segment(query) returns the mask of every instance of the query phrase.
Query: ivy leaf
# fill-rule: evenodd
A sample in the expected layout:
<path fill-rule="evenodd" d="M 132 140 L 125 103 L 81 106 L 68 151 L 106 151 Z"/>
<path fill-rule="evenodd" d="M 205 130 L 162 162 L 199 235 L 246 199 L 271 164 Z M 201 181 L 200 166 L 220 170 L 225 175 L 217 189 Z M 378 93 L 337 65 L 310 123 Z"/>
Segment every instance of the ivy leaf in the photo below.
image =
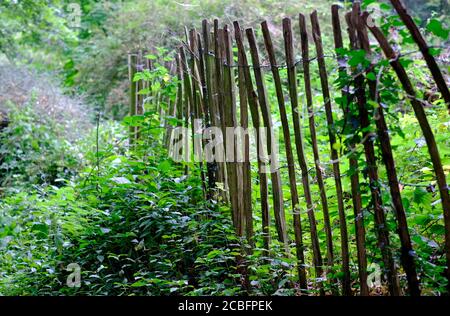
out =
<path fill-rule="evenodd" d="M 147 285 L 148 284 L 146 280 L 142 279 L 135 282 L 136 283 L 131 284 L 131 287 L 142 287 Z"/>
<path fill-rule="evenodd" d="M 408 68 L 410 64 L 411 65 L 413 62 L 413 60 L 409 59 L 401 59 L 400 62 L 401 63 L 403 67 Z"/>
<path fill-rule="evenodd" d="M 366 61 L 365 55 L 366 57 L 366 52 L 363 50 L 358 50 L 350 52 L 351 58 L 348 63 L 351 67 L 355 67 L 359 65 L 359 64 L 364 65 Z"/>
<path fill-rule="evenodd" d="M 438 56 L 442 53 L 442 49 L 438 48 L 430 48 L 429 50 L 430 54 L 434 57 Z"/>
<path fill-rule="evenodd" d="M 138 91 L 138 94 L 141 95 L 145 95 L 150 93 L 150 89 L 148 88 L 144 88 L 146 89 L 142 89 Z"/>
<path fill-rule="evenodd" d="M 434 234 L 440 235 L 444 235 L 445 233 L 445 227 L 443 225 L 437 224 L 430 227 L 430 232 Z"/>

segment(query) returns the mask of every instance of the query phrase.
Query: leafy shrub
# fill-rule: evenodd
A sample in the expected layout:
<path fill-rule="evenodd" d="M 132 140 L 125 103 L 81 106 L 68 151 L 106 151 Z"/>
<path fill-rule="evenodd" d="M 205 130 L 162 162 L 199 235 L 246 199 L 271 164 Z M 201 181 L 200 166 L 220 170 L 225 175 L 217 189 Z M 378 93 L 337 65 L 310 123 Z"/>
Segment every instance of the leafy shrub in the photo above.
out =
<path fill-rule="evenodd" d="M 156 134 L 153 130 L 131 154 L 124 155 L 115 144 L 117 139 L 109 138 L 109 144 L 103 145 L 98 152 L 86 155 L 86 159 L 93 159 L 91 167 L 86 168 L 77 179 L 63 187 L 49 186 L 30 193 L 23 192 L 9 196 L 0 203 L 0 293 L 8 295 L 55 295 L 68 294 L 111 295 L 145 295 L 172 294 L 205 295 L 238 294 L 243 292 L 236 266 L 236 258 L 239 254 L 239 242 L 234 236 L 229 214 L 219 212 L 216 206 L 204 201 L 201 185 L 196 174 L 185 176 L 184 169 L 166 158 L 164 148 L 151 146 L 152 155 L 148 155 L 148 141 Z M 82 283 L 80 288 L 69 288 L 65 282 L 70 273 L 65 270 L 70 263 L 76 263 L 81 267 Z M 156 130 L 161 130 L 158 123 Z M 98 160 L 100 168 L 95 165 Z"/>
<path fill-rule="evenodd" d="M 15 190 L 21 187 L 27 187 L 45 184 L 57 185 L 60 179 L 68 179 L 76 173 L 79 163 L 79 159 L 73 146 L 66 139 L 61 136 L 61 131 L 63 126 L 58 123 L 47 116 L 38 114 L 30 105 L 19 108 L 12 105 L 9 114 L 9 125 L 3 129 L 0 135 L 0 185 L 6 190 Z"/>

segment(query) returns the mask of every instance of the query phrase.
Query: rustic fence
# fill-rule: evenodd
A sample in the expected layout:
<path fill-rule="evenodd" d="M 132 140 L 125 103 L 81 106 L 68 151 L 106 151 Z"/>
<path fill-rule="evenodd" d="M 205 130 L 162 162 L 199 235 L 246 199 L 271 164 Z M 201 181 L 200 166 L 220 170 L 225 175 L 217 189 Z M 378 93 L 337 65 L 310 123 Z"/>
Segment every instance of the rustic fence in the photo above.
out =
<path fill-rule="evenodd" d="M 310 14 L 311 30 L 307 28 L 306 17 L 301 13 L 295 23 L 300 29 L 301 59 L 295 60 L 294 42 L 291 18 L 285 18 L 282 23 L 285 57 L 284 63 L 279 65 L 267 21 L 260 23 L 269 65 L 262 63 L 254 29 L 243 30 L 238 22 L 220 27 L 218 19 L 211 25 L 203 19 L 201 32 L 185 29 L 186 37 L 176 53 L 175 64 L 178 83 L 176 100 L 169 100 L 169 115 L 177 118 L 180 125 L 191 129 L 194 154 L 200 145 L 194 139 L 200 135 L 203 143 L 214 138 L 208 127 L 218 127 L 225 136 L 227 127 L 248 129 L 251 121 L 253 128 L 265 127 L 266 136 L 256 133 L 257 152 L 266 151 L 272 162 L 277 161 L 272 116 L 266 85 L 267 71 L 271 72 L 281 122 L 287 165 L 291 203 L 289 211 L 293 218 L 295 244 L 300 289 L 306 290 L 308 286 L 303 232 L 305 227 L 309 227 L 314 271 L 308 273 L 318 278 L 323 277 L 330 268 L 340 263 L 342 295 L 352 295 L 348 228 L 340 163 L 345 158 L 354 171 L 349 176 L 354 215 L 360 295 L 369 295 L 365 235 L 366 229 L 360 190 L 360 178 L 354 143 L 348 145 L 348 158 L 340 157 L 335 145 L 337 141 L 337 131 L 333 117 L 333 103 L 327 71 L 327 58 L 336 58 L 340 73 L 349 76 L 351 88 L 342 88 L 340 109 L 347 109 L 350 102 L 355 102 L 358 111 L 342 113 L 347 120 L 357 119 L 361 126 L 365 159 L 370 186 L 371 200 L 377 238 L 383 262 L 385 279 L 391 295 L 401 295 L 396 264 L 390 242 L 379 184 L 379 176 L 374 144 L 375 138 L 379 139 L 382 161 L 385 167 L 401 245 L 400 254 L 402 268 L 406 273 L 409 295 L 421 295 L 414 254 L 403 204 L 385 115 L 378 89 L 379 74 L 377 80 L 368 80 L 367 76 L 376 65 L 350 67 L 342 51 L 344 43 L 338 5 L 334 5 L 331 10 L 335 55 L 325 57 L 317 11 Z M 273 209 L 277 238 L 284 246 L 287 256 L 290 252 L 282 187 L 281 168 L 272 168 L 270 172 L 264 172 L 265 161 L 257 154 L 260 209 L 255 209 L 252 203 L 252 182 L 249 134 L 244 134 L 239 147 L 223 135 L 224 155 L 233 159 L 206 161 L 200 158 L 195 165 L 201 177 L 206 198 L 229 204 L 236 235 L 247 238 L 250 249 L 255 246 L 253 212 L 260 212 L 262 220 L 263 244 L 267 252 L 271 249 L 270 208 Z M 448 268 L 450 265 L 450 196 L 434 135 L 428 121 L 422 104 L 401 62 L 402 54 L 394 50 L 382 31 L 371 22 L 369 14 L 361 11 L 360 3 L 355 2 L 351 11 L 345 14 L 346 30 L 350 50 L 364 50 L 369 60 L 372 54 L 369 36 L 369 30 L 389 61 L 408 97 L 426 141 L 439 188 L 445 224 L 445 250 Z M 330 158 L 335 185 L 340 233 L 340 254 L 336 257 L 323 171 L 318 148 L 311 79 L 314 75 L 318 76 L 323 97 L 330 148 L 328 154 Z M 395 9 L 409 30 L 421 51 L 445 103 L 450 107 L 449 90 L 427 44 L 400 1 L 391 0 Z M 312 150 L 314 159 L 315 181 L 320 191 L 320 207 L 323 214 L 326 253 L 322 256 L 315 215 L 318 210 L 312 198 L 310 170 L 306 158 L 305 150 Z M 298 71 L 303 73 L 303 89 L 306 99 L 311 149 L 306 146 L 299 113 L 298 84 Z M 143 88 L 144 82 L 131 80 L 130 115 L 143 114 L 144 99 L 136 92 Z M 151 69 L 151 63 L 145 63 L 141 53 L 129 57 L 130 79 L 138 70 L 136 64 Z M 297 183 L 297 163 L 300 168 L 301 181 L 306 210 L 300 209 L 300 196 Z M 169 147 L 174 140 L 172 126 L 168 130 L 165 141 Z M 287 69 L 287 84 L 280 77 L 280 68 Z M 132 127 L 130 142 L 139 136 L 139 131 Z M 316 57 L 309 57 L 309 46 L 315 46 Z M 317 63 L 318 74 L 311 74 L 311 63 Z M 302 223 L 300 213 L 304 211 L 309 224 Z M 371 112 L 368 102 L 381 104 Z M 292 116 L 289 120 L 286 102 L 290 103 Z M 244 151 L 242 161 L 236 156 L 240 149 Z M 201 126 L 195 126 L 195 120 L 200 120 Z M 370 132 L 373 123 L 376 136 Z M 289 124 L 293 124 L 293 140 Z M 369 119 L 375 113 L 377 120 Z M 446 276 L 450 281 L 450 268 Z M 191 142 L 185 135 L 184 142 Z"/>

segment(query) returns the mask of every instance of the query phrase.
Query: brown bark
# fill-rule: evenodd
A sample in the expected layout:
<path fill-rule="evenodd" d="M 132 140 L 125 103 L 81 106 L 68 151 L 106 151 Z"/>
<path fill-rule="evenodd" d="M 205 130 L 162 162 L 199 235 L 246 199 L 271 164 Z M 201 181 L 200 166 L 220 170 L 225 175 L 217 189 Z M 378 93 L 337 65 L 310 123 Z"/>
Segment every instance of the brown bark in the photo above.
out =
<path fill-rule="evenodd" d="M 253 29 L 247 29 L 246 32 L 249 44 L 252 61 L 260 108 L 262 115 L 264 124 L 267 131 L 267 149 L 270 161 L 273 202 L 275 221 L 279 241 L 283 243 L 288 253 L 288 238 L 287 233 L 284 207 L 280 173 L 279 169 L 274 170 L 273 166 L 279 164 L 278 156 L 275 150 L 274 151 L 275 141 L 270 106 L 267 99 L 267 93 L 262 72 L 261 70 L 258 50 L 254 34 Z"/>
<path fill-rule="evenodd" d="M 387 278 L 390 294 L 394 296 L 400 295 L 400 290 L 397 275 L 397 271 L 390 247 L 389 233 L 387 228 L 383 204 L 382 203 L 381 193 L 379 184 L 378 171 L 375 154 L 374 143 L 374 134 L 370 131 L 371 125 L 367 108 L 367 102 L 365 90 L 364 74 L 357 68 L 352 70 L 358 74 L 354 77 L 355 91 L 359 113 L 360 124 L 363 131 L 364 147 L 366 161 L 366 165 L 374 212 L 374 217 L 378 241 L 378 246 L 381 251 L 384 264 L 384 268 Z M 351 22 L 356 31 L 356 37 L 361 44 L 362 30 L 359 21 L 359 3 L 354 3 Z M 353 44 L 354 48 L 365 49 L 358 42 Z"/>
<path fill-rule="evenodd" d="M 383 159 L 385 165 L 394 209 L 397 221 L 398 229 L 397 228 L 401 243 L 401 262 L 407 277 L 409 292 L 411 296 L 420 296 L 420 291 L 419 282 L 417 276 L 414 254 L 409 233 L 405 210 L 403 206 L 400 190 L 400 186 L 396 171 L 395 163 L 390 140 L 388 128 L 385 118 L 382 104 L 380 103 L 378 108 L 374 110 L 375 112 L 375 121 L 377 128 L 377 133 Z M 380 101 L 377 91 L 377 81 L 368 81 L 370 99 L 376 102 Z M 366 31 L 362 31 L 359 39 L 370 59 L 371 51 L 368 35 Z M 359 25 L 360 29 L 367 30 L 361 20 Z M 367 72 L 371 71 L 368 68 Z"/>
<path fill-rule="evenodd" d="M 294 61 L 293 42 L 291 23 L 290 18 L 283 18 L 283 30 L 285 42 L 286 60 L 287 61 L 289 90 L 294 126 L 296 151 L 302 175 L 302 180 L 310 227 L 313 255 L 313 259 L 317 278 L 321 278 L 323 273 L 322 268 L 322 259 L 320 251 L 320 247 L 317 234 L 316 221 L 310 188 L 308 168 L 304 152 L 303 137 L 300 123 L 299 112 L 299 106 L 297 92 L 296 70 Z"/>
<path fill-rule="evenodd" d="M 295 165 L 291 141 L 289 126 L 284 99 L 279 71 L 277 64 L 272 42 L 266 20 L 261 24 L 263 33 L 265 45 L 271 65 L 280 113 L 282 124 L 285 147 L 288 167 L 290 190 L 292 207 L 294 222 L 294 229 L 296 245 L 296 252 L 298 263 L 299 282 L 302 289 L 306 289 L 306 278 L 303 241 L 301 222 L 300 217 L 299 200 L 295 170 Z"/>
<path fill-rule="evenodd" d="M 244 75 L 248 103 L 252 119 L 253 127 L 258 131 L 260 124 L 260 120 L 258 108 L 259 108 L 257 96 L 254 90 L 248 62 L 242 37 L 242 31 L 238 22 L 234 22 L 235 36 L 236 43 L 238 48 L 238 52 Z M 258 171 L 260 187 L 262 222 L 263 239 L 265 251 L 265 255 L 268 255 L 270 250 L 270 217 L 268 199 L 268 186 L 267 175 L 263 170 L 263 163 L 261 160 L 259 155 L 257 155 L 258 161 Z M 258 154 L 260 152 L 261 142 L 259 133 L 256 133 L 257 150 Z"/>
<path fill-rule="evenodd" d="M 324 56 L 320 28 L 316 10 L 311 15 L 311 20 L 313 36 L 316 48 L 317 59 L 319 68 L 319 72 L 327 120 L 331 154 L 331 159 L 333 162 L 333 172 L 335 181 L 339 216 L 341 239 L 342 265 L 344 275 L 343 278 L 343 287 L 346 294 L 350 293 L 349 287 L 350 287 L 349 251 L 348 246 L 348 236 L 345 212 L 343 198 L 343 193 L 339 161 L 339 157 L 337 151 L 333 146 L 336 142 L 336 135 L 334 123 L 332 115 L 331 100 Z"/>
<path fill-rule="evenodd" d="M 450 92 L 446 82 L 438 65 L 435 59 L 430 52 L 430 48 L 421 33 L 419 29 L 405 7 L 400 0 L 390 0 L 390 1 L 410 32 L 414 40 L 417 44 L 426 62 L 435 81 L 437 86 L 441 93 L 450 113 Z"/>

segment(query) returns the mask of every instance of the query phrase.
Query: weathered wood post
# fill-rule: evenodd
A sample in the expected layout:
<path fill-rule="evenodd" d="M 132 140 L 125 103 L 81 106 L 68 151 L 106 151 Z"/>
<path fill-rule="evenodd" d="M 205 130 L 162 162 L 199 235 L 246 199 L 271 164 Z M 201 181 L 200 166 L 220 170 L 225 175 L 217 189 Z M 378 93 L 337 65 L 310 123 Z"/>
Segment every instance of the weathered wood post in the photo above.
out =
<path fill-rule="evenodd" d="M 378 170 L 375 153 L 374 142 L 374 134 L 371 130 L 371 123 L 369 117 L 365 86 L 365 78 L 360 66 L 352 68 L 354 74 L 355 93 L 358 107 L 360 124 L 363 131 L 363 143 L 367 170 L 374 213 L 375 226 L 378 240 L 378 246 L 381 252 L 390 293 L 393 296 L 398 296 L 401 294 L 399 286 L 399 282 L 397 274 L 397 270 L 390 247 L 390 243 L 389 232 L 387 228 L 384 210 L 379 183 Z M 363 49 L 359 40 L 363 31 L 359 22 L 359 3 L 354 1 L 351 22 L 353 27 L 356 31 L 356 38 L 357 42 L 353 43 L 353 47 L 357 49 Z"/>
<path fill-rule="evenodd" d="M 300 216 L 299 199 L 295 169 L 295 164 L 291 141 L 290 130 L 288 121 L 281 80 L 272 41 L 268 27 L 267 22 L 265 21 L 261 23 L 264 40 L 270 63 L 274 81 L 277 97 L 278 105 L 280 112 L 280 116 L 282 123 L 283 133 L 288 167 L 290 191 L 291 195 L 292 210 L 294 221 L 294 233 L 296 245 L 297 266 L 299 277 L 299 281 L 302 289 L 306 289 L 306 277 L 304 251 L 303 238 L 303 234 Z"/>
<path fill-rule="evenodd" d="M 132 53 L 131 52 L 128 56 L 129 77 L 130 83 L 130 104 L 129 115 L 132 116 L 136 115 L 137 107 L 137 85 L 135 81 L 134 82 L 134 77 L 137 71 L 136 64 L 137 66 L 137 55 Z M 131 147 L 134 144 L 136 135 L 136 129 L 134 126 L 130 126 L 129 131 L 129 143 Z"/>
<path fill-rule="evenodd" d="M 351 191 L 354 214 L 357 252 L 359 277 L 360 283 L 360 296 L 368 296 L 369 292 L 367 282 L 367 260 L 365 242 L 364 213 L 363 215 L 361 195 L 359 189 L 360 186 L 359 181 L 358 163 L 354 153 L 355 147 L 353 142 L 349 144 L 348 149 L 350 151 L 349 164 L 351 172 L 350 176 L 351 184 Z M 335 4 L 332 8 L 332 19 L 334 39 L 340 76 L 348 76 L 345 58 L 339 53 L 343 46 L 341 26 L 339 18 L 339 6 Z M 341 96 L 343 104 L 345 120 L 348 122 L 352 119 L 348 110 L 348 107 L 350 103 L 350 96 L 348 87 L 342 89 Z M 344 289 L 344 295 L 351 295 L 351 289 L 348 288 Z M 352 36 L 355 32 L 349 30 L 350 37 L 353 38 Z"/>
<path fill-rule="evenodd" d="M 266 138 L 268 154 L 270 158 L 270 163 L 273 201 L 275 222 L 279 240 L 284 244 L 287 254 L 288 252 L 288 241 L 284 208 L 280 173 L 279 169 L 273 170 L 279 163 L 277 154 L 275 150 L 275 140 L 271 115 L 270 105 L 267 99 L 267 92 L 265 87 L 264 80 L 260 64 L 259 54 L 253 29 L 246 29 L 246 33 L 250 48 L 250 52 L 252 60 L 254 73 L 258 96 L 259 103 L 265 127 L 267 129 Z"/>
<path fill-rule="evenodd" d="M 448 280 L 449 291 L 450 293 L 450 198 L 449 187 L 446 182 L 446 179 L 435 138 L 424 109 L 421 103 L 417 98 L 417 95 L 413 85 L 409 78 L 405 69 L 399 59 L 399 55 L 394 50 L 380 29 L 376 26 L 372 24 L 367 24 L 367 20 L 369 16 L 368 12 L 363 12 L 363 20 L 377 40 L 390 63 L 409 98 L 411 104 L 423 133 L 428 149 L 435 173 L 440 193 L 444 216 L 445 234 L 445 250 L 447 265 L 446 275 Z"/>

